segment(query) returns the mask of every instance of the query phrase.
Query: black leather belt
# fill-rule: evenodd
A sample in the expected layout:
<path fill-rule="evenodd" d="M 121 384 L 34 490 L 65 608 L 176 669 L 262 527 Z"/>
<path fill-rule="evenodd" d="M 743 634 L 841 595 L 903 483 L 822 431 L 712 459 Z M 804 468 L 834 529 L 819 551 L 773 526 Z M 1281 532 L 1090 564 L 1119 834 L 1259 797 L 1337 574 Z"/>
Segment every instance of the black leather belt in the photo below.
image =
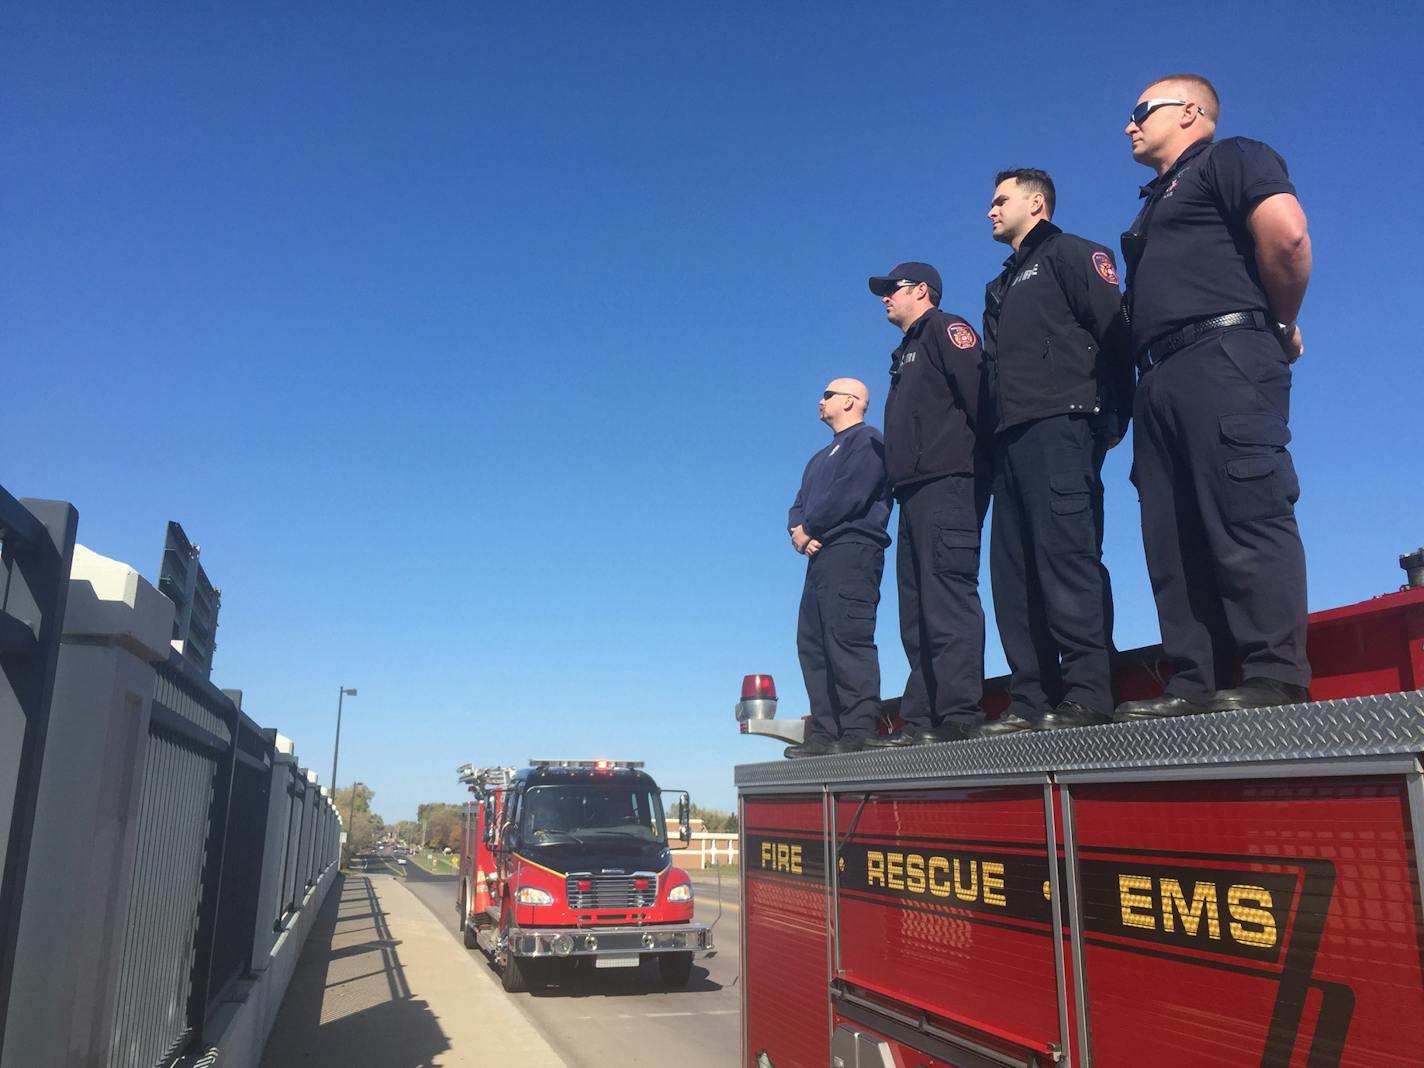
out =
<path fill-rule="evenodd" d="M 1259 312 L 1235 312 L 1200 320 L 1154 340 L 1137 358 L 1137 365 L 1140 373 L 1144 373 L 1179 350 L 1210 334 L 1245 328 L 1269 329 L 1266 316 Z"/>

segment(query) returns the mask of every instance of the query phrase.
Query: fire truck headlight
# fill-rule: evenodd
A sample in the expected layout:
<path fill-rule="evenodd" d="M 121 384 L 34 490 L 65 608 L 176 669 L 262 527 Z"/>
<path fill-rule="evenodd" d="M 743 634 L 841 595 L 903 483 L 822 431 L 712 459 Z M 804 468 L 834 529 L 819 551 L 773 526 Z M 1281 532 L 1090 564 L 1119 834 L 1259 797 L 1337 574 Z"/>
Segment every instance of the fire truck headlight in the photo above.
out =
<path fill-rule="evenodd" d="M 669 890 L 668 897 L 668 902 L 688 902 L 693 900 L 692 888 L 690 883 L 685 883 L 673 887 Z"/>
<path fill-rule="evenodd" d="M 574 944 L 572 937 L 566 934 L 558 934 L 551 939 L 550 947 L 555 955 L 562 957 L 566 957 L 572 952 Z"/>
<path fill-rule="evenodd" d="M 545 890 L 529 886 L 524 886 L 517 891 L 516 898 L 517 902 L 522 905 L 541 906 L 553 904 L 553 896 Z"/>

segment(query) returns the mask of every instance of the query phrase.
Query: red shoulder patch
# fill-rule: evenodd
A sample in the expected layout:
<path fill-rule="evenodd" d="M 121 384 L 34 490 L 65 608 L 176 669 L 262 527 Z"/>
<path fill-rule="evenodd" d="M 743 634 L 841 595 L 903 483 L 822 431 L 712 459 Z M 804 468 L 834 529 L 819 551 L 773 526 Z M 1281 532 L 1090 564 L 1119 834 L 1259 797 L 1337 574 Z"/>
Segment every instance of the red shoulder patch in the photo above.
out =
<path fill-rule="evenodd" d="M 1110 255 L 1103 251 L 1097 251 L 1093 253 L 1092 260 L 1095 270 L 1104 281 L 1115 286 L 1120 283 L 1115 265 Z"/>
<path fill-rule="evenodd" d="M 975 347 L 978 343 L 977 335 L 968 324 L 961 322 L 954 322 L 947 325 L 947 334 L 951 342 L 960 349 L 969 349 Z"/>

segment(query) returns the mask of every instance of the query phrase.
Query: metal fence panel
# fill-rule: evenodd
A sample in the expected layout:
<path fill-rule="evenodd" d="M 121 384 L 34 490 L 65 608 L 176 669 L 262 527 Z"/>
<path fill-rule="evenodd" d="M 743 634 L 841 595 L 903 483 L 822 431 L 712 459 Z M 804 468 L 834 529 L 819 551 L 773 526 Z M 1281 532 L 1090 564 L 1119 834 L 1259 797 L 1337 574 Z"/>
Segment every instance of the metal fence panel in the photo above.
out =
<path fill-rule="evenodd" d="M 243 716 L 240 721 L 237 755 L 229 810 L 228 831 L 221 884 L 218 897 L 210 986 L 206 996 L 209 1004 L 219 1001 L 228 985 L 252 970 L 254 926 L 262 884 L 261 874 L 267 835 L 268 794 L 270 789 L 272 746 L 255 723 Z"/>
<path fill-rule="evenodd" d="M 142 788 L 140 832 L 118 990 L 109 1068 L 142 1068 L 165 1063 L 201 1033 L 210 1002 L 212 966 L 217 936 L 238 721 L 241 716 L 234 704 L 175 654 L 158 666 L 151 709 L 148 764 Z"/>
<path fill-rule="evenodd" d="M 285 862 L 283 888 L 283 918 L 294 912 L 300 903 L 299 884 L 299 864 L 301 849 L 301 838 L 306 781 L 295 765 L 291 765 L 287 789 L 289 798 L 287 848 Z"/>
<path fill-rule="evenodd" d="M 139 841 L 118 992 L 118 1004 L 109 1062 L 110 1068 L 136 1068 L 164 1063 L 192 1035 L 187 1013 L 194 963 L 204 864 L 216 760 L 160 733 L 149 738 L 148 772 L 143 787 Z"/>
<path fill-rule="evenodd" d="M 18 501 L 0 486 L 0 1048 L 3 1044 L 12 981 L 22 902 L 28 868 L 30 841 L 77 525 L 77 511 L 68 503 L 36 500 Z"/>

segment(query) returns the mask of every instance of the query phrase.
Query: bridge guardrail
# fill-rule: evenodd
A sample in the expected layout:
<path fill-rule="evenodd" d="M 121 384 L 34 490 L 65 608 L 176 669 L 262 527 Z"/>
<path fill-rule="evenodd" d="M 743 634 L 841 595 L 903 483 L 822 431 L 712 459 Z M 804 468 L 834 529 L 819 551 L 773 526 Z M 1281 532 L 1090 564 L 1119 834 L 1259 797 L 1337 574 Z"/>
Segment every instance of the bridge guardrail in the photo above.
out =
<path fill-rule="evenodd" d="M 5 544 L 5 586 L 0 591 L 0 643 L 6 683 L 0 705 L 0 789 L 16 791 L 8 816 L 0 799 L 0 830 L 8 823 L 0 952 L 0 1063 L 147 1068 L 185 1064 L 220 1042 L 225 1064 L 256 1063 L 315 912 L 336 873 L 340 821 L 328 794 L 296 760 L 290 742 L 242 713 L 240 691 L 221 691 L 171 647 L 173 604 L 133 569 L 74 544 L 75 510 L 52 502 L 25 502 L 28 523 L 11 496 L 0 491 L 0 528 Z M 42 569 L 22 554 L 38 542 L 42 530 L 52 546 Z M 34 659 L 47 638 L 52 644 L 48 690 Z M 50 583 L 50 601 L 33 607 L 42 578 Z M 37 637 L 28 643 L 9 620 L 16 617 Z M 24 738 L 24 746 L 6 747 L 10 736 Z"/>

